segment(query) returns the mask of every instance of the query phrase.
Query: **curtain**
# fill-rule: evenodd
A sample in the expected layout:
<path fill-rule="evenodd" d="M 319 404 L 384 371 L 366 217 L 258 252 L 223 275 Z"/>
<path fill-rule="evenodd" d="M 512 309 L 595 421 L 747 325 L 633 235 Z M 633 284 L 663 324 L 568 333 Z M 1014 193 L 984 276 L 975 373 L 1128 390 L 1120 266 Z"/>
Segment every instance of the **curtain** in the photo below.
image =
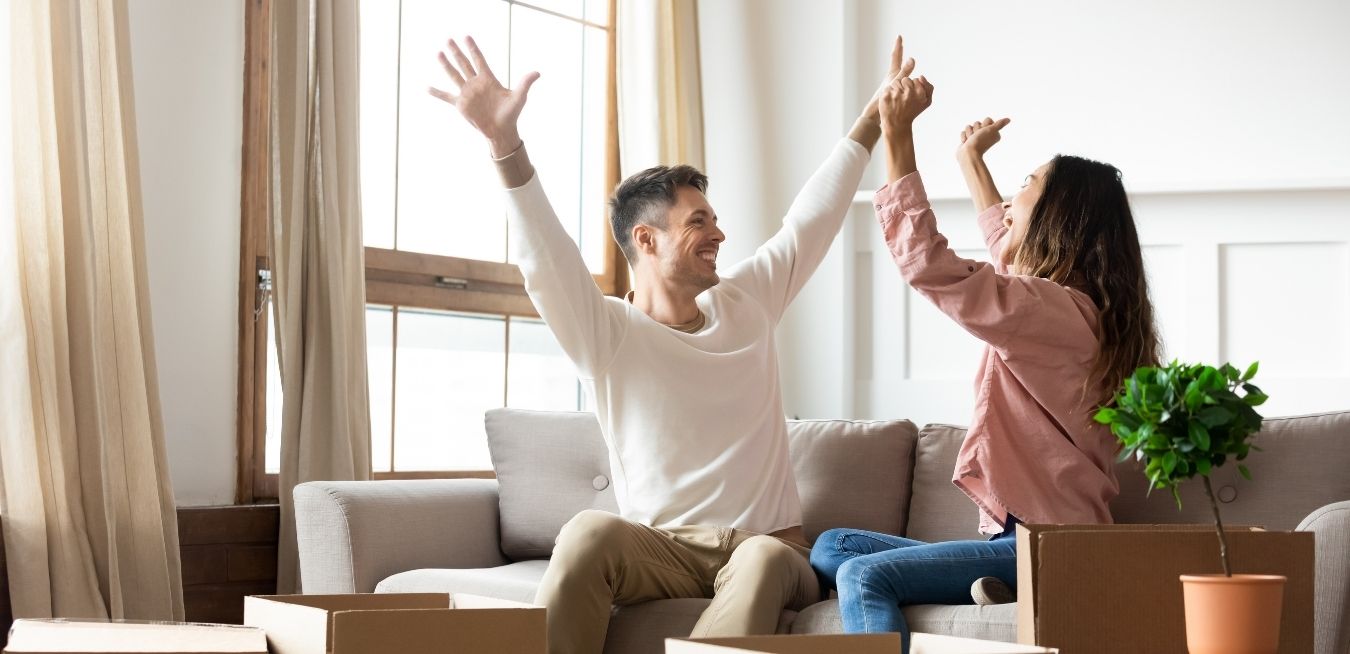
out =
<path fill-rule="evenodd" d="M 275 326 L 283 396 L 279 490 L 281 509 L 277 592 L 300 591 L 292 491 L 296 484 L 314 480 L 364 480 L 370 478 L 370 430 L 366 362 L 364 271 L 358 169 L 358 4 L 356 0 L 285 1 L 273 2 L 271 89 L 271 246 L 275 285 Z"/>
<path fill-rule="evenodd" d="M 3 128 L 10 132 L 12 189 L 0 229 L 0 497 L 14 617 L 98 617 L 182 620 L 183 606 L 175 505 L 168 475 L 148 298 L 128 36 L 126 4 L 109 0 L 16 0 L 3 9 L 9 14 L 10 116 Z"/>
<path fill-rule="evenodd" d="M 704 162 L 701 89 L 696 0 L 624 0 L 617 3 L 616 36 L 620 158 L 623 177 L 658 164 L 687 164 L 703 169 Z"/>

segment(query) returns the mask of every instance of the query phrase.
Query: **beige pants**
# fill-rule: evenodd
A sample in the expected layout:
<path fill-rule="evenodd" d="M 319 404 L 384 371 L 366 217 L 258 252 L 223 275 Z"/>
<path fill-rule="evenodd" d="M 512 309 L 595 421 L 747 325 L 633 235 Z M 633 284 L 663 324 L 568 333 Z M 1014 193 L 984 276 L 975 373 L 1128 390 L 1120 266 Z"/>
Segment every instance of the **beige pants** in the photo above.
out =
<path fill-rule="evenodd" d="M 713 598 L 711 605 L 704 611 L 691 634 L 696 637 L 774 634 L 783 608 L 797 610 L 820 600 L 819 584 L 809 562 L 809 550 L 778 538 L 724 527 L 695 526 L 659 529 L 627 521 L 608 512 L 590 510 L 580 513 L 563 527 L 534 603 L 547 607 L 549 654 L 601 654 L 613 605 L 623 606 L 652 600 L 674 598 Z"/>

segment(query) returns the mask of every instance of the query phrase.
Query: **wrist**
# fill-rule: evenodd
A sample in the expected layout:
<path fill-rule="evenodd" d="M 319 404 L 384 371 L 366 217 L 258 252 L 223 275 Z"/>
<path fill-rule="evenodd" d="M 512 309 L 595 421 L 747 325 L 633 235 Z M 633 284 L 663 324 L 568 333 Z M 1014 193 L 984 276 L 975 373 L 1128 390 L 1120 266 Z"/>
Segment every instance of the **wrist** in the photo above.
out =
<path fill-rule="evenodd" d="M 960 161 L 972 163 L 982 159 L 983 152 L 968 143 L 959 146 L 957 150 L 957 157 Z"/>
<path fill-rule="evenodd" d="M 523 142 L 517 130 L 513 127 L 492 135 L 488 137 L 492 158 L 499 159 L 507 155 L 520 148 Z"/>

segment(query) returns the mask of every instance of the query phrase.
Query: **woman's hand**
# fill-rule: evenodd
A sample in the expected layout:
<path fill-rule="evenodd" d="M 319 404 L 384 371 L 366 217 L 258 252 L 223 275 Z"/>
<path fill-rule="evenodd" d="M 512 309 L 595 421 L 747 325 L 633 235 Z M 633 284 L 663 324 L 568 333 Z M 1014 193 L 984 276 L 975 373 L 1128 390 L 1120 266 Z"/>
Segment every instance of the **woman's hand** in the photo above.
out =
<path fill-rule="evenodd" d="M 1003 118 L 996 121 L 986 116 L 982 121 L 976 121 L 966 126 L 961 133 L 961 144 L 958 149 L 958 156 L 967 156 L 982 157 L 992 146 L 1001 140 L 1001 129 L 1010 123 L 1010 118 Z"/>
<path fill-rule="evenodd" d="M 507 89 L 497 80 L 471 36 L 466 41 L 472 62 L 452 39 L 447 42 L 448 49 L 456 62 L 451 62 L 444 51 L 438 54 L 438 58 L 449 79 L 458 91 L 458 95 L 434 87 L 428 89 L 430 94 L 456 107 L 464 118 L 489 140 L 494 157 L 506 156 L 521 145 L 517 124 L 519 116 L 525 104 L 530 86 L 540 77 L 537 72 L 530 72 L 522 78 L 515 89 Z"/>
<path fill-rule="evenodd" d="M 889 134 L 895 132 L 910 132 L 914 119 L 931 105 L 934 86 L 923 76 L 916 78 L 898 77 L 892 81 L 882 93 L 878 103 L 883 134 Z"/>

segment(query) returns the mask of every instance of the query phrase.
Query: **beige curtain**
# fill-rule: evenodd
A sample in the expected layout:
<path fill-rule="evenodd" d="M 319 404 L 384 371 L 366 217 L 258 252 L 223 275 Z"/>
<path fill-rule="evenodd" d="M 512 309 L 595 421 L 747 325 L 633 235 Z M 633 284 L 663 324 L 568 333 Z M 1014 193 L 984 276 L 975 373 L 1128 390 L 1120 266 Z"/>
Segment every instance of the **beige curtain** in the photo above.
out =
<path fill-rule="evenodd" d="M 14 0 L 4 10 L 10 12 L 11 116 L 13 203 L 0 230 L 0 466 L 3 476 L 3 526 L 14 617 L 99 617 L 182 620 L 183 607 L 175 507 L 167 469 L 148 301 L 125 4 L 108 0 Z"/>
<path fill-rule="evenodd" d="M 281 522 L 278 574 L 279 592 L 297 592 L 299 587 L 292 491 L 296 484 L 314 480 L 362 480 L 370 478 L 369 417 L 366 360 L 364 274 L 358 169 L 358 4 L 356 0 L 290 0 L 273 2 L 271 106 L 272 190 L 271 199 L 273 268 L 275 272 L 275 324 L 283 393 L 280 483 Z"/>
<path fill-rule="evenodd" d="M 657 164 L 688 164 L 702 169 L 704 164 L 703 128 L 696 0 L 623 0 L 617 3 L 617 69 L 620 154 L 622 177 Z"/>

